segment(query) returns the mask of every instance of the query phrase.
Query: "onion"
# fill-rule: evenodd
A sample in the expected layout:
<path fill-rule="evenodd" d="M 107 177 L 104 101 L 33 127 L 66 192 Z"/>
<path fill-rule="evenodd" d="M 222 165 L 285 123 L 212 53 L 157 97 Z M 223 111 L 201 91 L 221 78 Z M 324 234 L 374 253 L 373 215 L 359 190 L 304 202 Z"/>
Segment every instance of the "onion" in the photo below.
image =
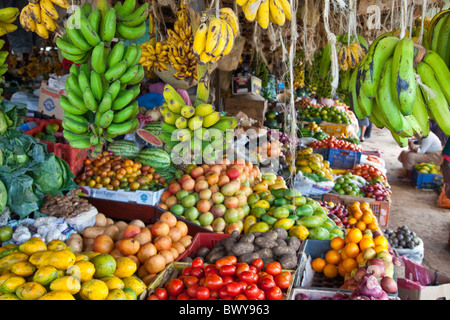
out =
<path fill-rule="evenodd" d="M 356 282 L 360 282 L 364 277 L 364 276 L 368 275 L 367 270 L 365 267 L 359 267 L 355 273 L 353 278 L 354 278 Z"/>
<path fill-rule="evenodd" d="M 298 293 L 297 295 L 296 293 L 295 300 L 310 300 L 310 297 L 303 293 Z"/>
<path fill-rule="evenodd" d="M 376 277 L 376 278 L 380 278 L 384 276 L 385 272 L 385 268 L 383 264 L 383 266 L 381 266 L 377 264 L 374 264 L 367 267 L 367 273 Z"/>
<path fill-rule="evenodd" d="M 372 275 L 364 278 L 359 282 L 358 287 L 360 293 L 364 296 L 370 297 L 379 298 L 383 291 L 376 277 Z"/>
<path fill-rule="evenodd" d="M 370 299 L 369 297 L 360 295 L 361 296 L 357 296 L 352 299 L 353 300 L 370 300 Z"/>
<path fill-rule="evenodd" d="M 349 299 L 348 295 L 345 294 L 340 292 L 335 293 L 332 297 L 331 300 L 347 300 Z"/>
<path fill-rule="evenodd" d="M 382 291 L 380 295 L 376 298 L 373 298 L 373 300 L 390 300 L 390 299 L 388 295 L 385 291 Z"/>
<path fill-rule="evenodd" d="M 397 292 L 398 288 L 397 283 L 393 278 L 388 276 L 383 276 L 380 282 L 380 284 L 381 286 L 384 291 L 388 293 L 393 293 Z"/>

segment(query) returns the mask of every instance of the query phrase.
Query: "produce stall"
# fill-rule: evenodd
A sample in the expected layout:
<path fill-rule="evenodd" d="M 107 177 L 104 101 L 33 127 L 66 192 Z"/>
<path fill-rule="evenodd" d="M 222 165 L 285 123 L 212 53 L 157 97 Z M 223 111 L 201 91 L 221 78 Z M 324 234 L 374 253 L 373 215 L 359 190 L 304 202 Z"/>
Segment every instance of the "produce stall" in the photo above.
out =
<path fill-rule="evenodd" d="M 0 8 L 0 43 L 3 78 L 0 117 L 0 300 L 396 300 L 421 299 L 409 291 L 413 286 L 405 280 L 405 271 L 423 263 L 424 241 L 406 226 L 394 230 L 388 227 L 393 193 L 381 149 L 366 151 L 361 141 L 358 121 L 368 117 L 375 127 L 390 131 L 400 148 L 406 146 L 409 138 L 429 135 L 429 117 L 448 135 L 449 65 L 450 8 L 428 16 L 426 2 L 418 13 L 405 2 L 394 7 L 402 12 L 385 29 L 390 31 L 374 33 L 357 23 L 358 1 L 325 1 L 308 8 L 308 3 L 284 0 L 242 1 L 173 1 L 171 6 L 162 1 L 85 1 L 75 4 L 65 0 L 30 0 L 26 6 Z M 443 174 L 435 163 L 416 164 L 413 181 L 417 188 L 436 189 L 443 185 Z M 14 52 L 14 33 L 18 29 L 40 39 L 29 56 Z M 350 17 L 345 26 L 328 19 L 334 14 Z M 426 293 L 426 299 L 449 298 Z M 411 28 L 402 22 L 411 15 Z"/>

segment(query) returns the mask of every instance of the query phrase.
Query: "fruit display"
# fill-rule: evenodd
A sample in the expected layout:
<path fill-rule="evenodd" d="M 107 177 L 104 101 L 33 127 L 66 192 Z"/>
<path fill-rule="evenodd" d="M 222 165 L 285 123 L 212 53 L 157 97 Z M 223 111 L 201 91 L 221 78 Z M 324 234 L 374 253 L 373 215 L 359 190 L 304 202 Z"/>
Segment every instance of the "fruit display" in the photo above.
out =
<path fill-rule="evenodd" d="M 377 200 L 375 201 L 389 201 L 392 191 L 390 187 L 386 187 L 384 183 L 379 181 L 375 182 L 370 182 L 361 188 L 361 190 L 364 194 L 364 197 L 367 197 L 372 198 Z"/>
<path fill-rule="evenodd" d="M 442 175 L 442 171 L 440 166 L 439 166 L 434 163 L 419 163 L 414 166 L 414 169 L 418 171 L 419 173 L 430 174 L 435 174 Z"/>
<path fill-rule="evenodd" d="M 194 163 L 198 163 L 196 157 L 203 157 L 204 162 L 211 163 L 216 163 L 222 160 L 222 155 L 227 148 L 231 145 L 231 139 L 229 130 L 237 127 L 237 119 L 234 117 L 223 116 L 217 111 L 213 105 L 205 103 L 194 107 L 187 105 L 184 100 L 174 88 L 170 85 L 166 83 L 163 93 L 165 101 L 160 110 L 163 118 L 161 140 L 167 146 L 166 150 L 171 152 L 171 159 L 177 161 L 187 159 L 191 163 L 194 158 Z"/>
<path fill-rule="evenodd" d="M 273 262 L 266 264 L 260 259 L 256 259 L 249 263 L 237 262 L 236 256 L 228 256 L 228 257 L 220 259 L 214 264 L 205 264 L 202 259 L 198 258 L 192 261 L 190 265 L 180 270 L 180 275 L 165 282 L 148 295 L 147 300 L 279 300 L 286 299 L 286 294 L 291 284 L 293 276 L 290 271 L 283 270 L 279 263 Z"/>
<path fill-rule="evenodd" d="M 328 161 L 324 159 L 322 155 L 318 153 L 314 153 L 312 148 L 308 147 L 297 151 L 295 159 L 295 168 L 291 168 L 291 172 L 297 172 L 301 171 L 304 176 L 310 177 L 314 177 L 314 175 L 320 176 L 326 180 L 333 181 L 334 179 L 331 170 L 330 165 Z M 290 156 L 287 156 L 287 161 L 290 162 Z M 315 182 L 318 179 L 314 178 Z"/>
<path fill-rule="evenodd" d="M 323 131 L 321 127 L 314 121 L 310 122 L 306 125 L 307 126 L 303 125 L 301 127 L 299 131 L 298 129 L 298 134 L 299 138 L 303 138 L 310 137 L 314 138 L 318 140 L 323 140 L 323 139 L 328 137 L 329 135 Z"/>
<path fill-rule="evenodd" d="M 217 17 L 215 12 L 208 13 L 204 13 L 206 17 L 206 21 L 202 20 L 195 34 L 193 44 L 193 53 L 198 59 L 201 64 L 218 62 L 220 58 L 229 54 L 233 48 L 237 37 L 240 33 L 239 26 L 239 21 L 235 12 L 230 8 L 221 8 Z"/>
<path fill-rule="evenodd" d="M 446 9 L 441 11 L 431 18 L 427 26 L 426 39 L 427 40 L 424 44 L 426 48 L 435 52 L 444 60 L 448 68 L 450 68 L 450 57 L 449 50 L 450 42 L 448 37 L 450 28 L 450 21 L 449 17 L 450 9 Z"/>
<path fill-rule="evenodd" d="M 358 66 L 352 73 L 349 86 L 350 90 L 350 104 L 356 115 L 360 120 L 367 116 L 379 128 L 385 127 L 390 130 L 396 142 L 401 146 L 406 146 L 408 138 L 415 134 L 427 136 L 429 131 L 429 118 L 435 119 L 440 128 L 447 134 L 450 132 L 449 123 L 450 112 L 448 106 L 450 99 L 450 94 L 447 84 L 450 77 L 450 72 L 444 60 L 434 50 L 428 50 L 414 42 L 411 38 L 407 37 L 400 39 L 389 34 L 382 34 L 376 38 L 370 47 L 367 54 Z M 430 88 L 434 94 L 430 94 Z"/>
<path fill-rule="evenodd" d="M 349 213 L 348 210 L 345 205 L 339 203 L 337 204 L 331 202 L 327 202 L 319 201 L 319 202 L 322 206 L 328 210 L 328 216 L 333 219 L 337 226 L 338 226 L 345 229 L 352 227 L 351 226 L 348 221 L 348 217 Z"/>
<path fill-rule="evenodd" d="M 337 138 L 334 136 L 329 136 L 329 137 L 319 140 L 313 141 L 309 146 L 310 148 L 317 149 L 328 148 L 344 150 L 348 150 L 362 152 L 363 150 L 361 146 L 345 140 Z"/>
<path fill-rule="evenodd" d="M 58 131 L 59 133 L 61 128 L 60 128 L 59 124 L 55 123 L 51 124 L 48 124 L 43 128 L 44 130 L 37 133 L 33 135 L 36 139 L 41 140 L 52 142 L 56 143 L 56 142 L 64 140 L 61 134 L 58 138 Z"/>
<path fill-rule="evenodd" d="M 312 121 L 316 119 L 320 119 L 321 121 L 325 121 L 340 124 L 351 124 L 351 121 L 346 111 L 341 110 L 334 106 L 313 107 L 307 106 L 306 108 L 302 108 L 297 111 L 298 112 L 297 116 L 299 120 Z"/>
<path fill-rule="evenodd" d="M 247 21 L 256 21 L 262 29 L 267 29 L 271 21 L 274 25 L 283 26 L 286 22 L 291 20 L 291 11 L 290 2 L 286 0 L 240 0 L 235 3 L 241 6 L 243 12 Z"/>
<path fill-rule="evenodd" d="M 354 175 L 349 172 L 337 178 L 336 178 L 334 187 L 333 188 L 334 191 L 342 195 L 359 196 L 364 197 L 365 193 L 360 189 L 366 184 L 366 180 L 360 177 L 361 176 Z"/>
<path fill-rule="evenodd" d="M 68 9 L 70 4 L 67 0 L 30 0 L 28 4 L 24 7 L 20 13 L 20 25 L 27 31 L 34 32 L 42 38 L 47 39 L 49 38 L 51 33 L 57 31 L 59 27 L 56 21 L 58 20 L 60 16 L 55 5 L 63 9 Z"/>
<path fill-rule="evenodd" d="M 394 249 L 413 249 L 418 246 L 421 242 L 420 238 L 416 234 L 415 232 L 410 230 L 406 225 L 396 227 L 398 228 L 394 230 L 389 228 L 384 230 L 384 233 L 390 244 Z"/>
<path fill-rule="evenodd" d="M 200 166 L 194 165 L 190 165 L 184 174 L 176 180 L 171 181 L 166 191 L 162 194 L 161 199 L 160 207 L 186 219 L 216 232 L 230 233 L 234 230 L 243 231 L 243 219 L 250 213 L 250 208 L 247 202 L 248 198 L 253 192 L 252 187 L 260 173 L 259 168 L 248 162 L 245 164 L 209 165 L 205 164 Z"/>
<path fill-rule="evenodd" d="M 382 181 L 387 183 L 387 178 L 385 174 L 379 169 L 371 165 L 365 164 L 357 164 L 351 169 L 350 169 L 346 171 L 351 173 L 351 174 L 360 176 L 366 180 L 369 181 L 373 181 L 374 179 L 378 179 L 378 181 Z"/>
<path fill-rule="evenodd" d="M 354 69 L 359 63 L 367 53 L 368 47 L 363 45 L 360 41 L 356 41 L 349 44 L 345 44 L 340 47 L 338 54 L 338 58 L 339 66 L 342 71 L 346 71 L 349 69 Z"/>
<path fill-rule="evenodd" d="M 110 151 L 104 151 L 101 155 L 94 159 L 87 158 L 84 162 L 84 167 L 74 180 L 78 186 L 85 186 L 98 189 L 103 188 L 110 190 L 117 190 L 121 189 L 127 191 L 143 190 L 150 191 L 157 191 L 165 188 L 167 185 L 166 179 L 155 173 L 155 168 L 143 163 L 138 160 L 139 150 L 134 158 L 134 160 L 114 153 Z"/>

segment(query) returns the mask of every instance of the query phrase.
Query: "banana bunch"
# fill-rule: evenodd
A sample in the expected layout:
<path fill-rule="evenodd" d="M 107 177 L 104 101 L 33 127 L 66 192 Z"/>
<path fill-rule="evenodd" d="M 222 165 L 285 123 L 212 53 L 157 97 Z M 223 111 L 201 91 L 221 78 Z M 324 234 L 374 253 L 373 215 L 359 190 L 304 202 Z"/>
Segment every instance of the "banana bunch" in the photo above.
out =
<path fill-rule="evenodd" d="M 20 21 L 21 25 L 25 30 L 37 33 L 41 38 L 48 39 L 50 33 L 58 29 L 58 25 L 55 21 L 59 18 L 59 14 L 55 6 L 55 5 L 65 9 L 69 8 L 69 4 L 68 0 L 29 0 L 27 5 L 22 10 L 20 14 Z"/>
<path fill-rule="evenodd" d="M 236 3 L 241 6 L 245 16 L 246 20 L 251 21 L 256 20 L 260 27 L 266 30 L 270 22 L 279 26 L 283 26 L 286 21 L 291 21 L 291 8 L 289 0 L 237 0 Z"/>
<path fill-rule="evenodd" d="M 360 62 L 367 52 L 367 50 L 361 42 L 356 41 L 347 45 L 342 45 L 338 53 L 338 57 L 339 65 L 341 70 L 346 71 L 350 68 L 350 69 L 354 69 Z"/>
<path fill-rule="evenodd" d="M 239 19 L 231 8 L 220 8 L 219 18 L 214 14 L 209 15 L 205 14 L 207 21 L 200 24 L 195 34 L 193 46 L 193 51 L 196 57 L 204 64 L 217 62 L 222 57 L 230 53 L 234 46 L 236 38 L 239 34 Z"/>
<path fill-rule="evenodd" d="M 79 64 L 88 62 L 91 57 L 94 53 L 94 49 L 98 44 L 103 43 L 105 47 L 116 37 L 123 39 L 135 39 L 141 37 L 146 31 L 146 20 L 148 16 L 148 2 L 135 10 L 135 2 L 128 0 L 122 5 L 119 1 L 115 7 L 102 6 L 92 7 L 88 1 L 81 7 L 76 7 L 74 13 L 68 18 L 66 26 L 66 33 L 56 40 L 56 44 L 60 50 L 64 58 Z M 132 4 L 132 10 L 130 9 Z"/>
<path fill-rule="evenodd" d="M 367 116 L 378 127 L 390 130 L 394 138 L 400 146 L 405 146 L 409 137 L 414 135 L 427 136 L 429 132 L 429 118 L 434 119 L 446 135 L 450 134 L 450 113 L 449 109 L 450 97 L 450 72 L 443 59 L 435 52 L 415 43 L 411 38 L 407 37 L 400 39 L 388 33 L 377 37 L 370 47 L 367 54 L 358 66 L 353 70 L 349 83 L 349 99 L 356 116 L 361 119 Z"/>
<path fill-rule="evenodd" d="M 428 27 L 426 37 L 426 44 L 424 44 L 425 47 L 439 54 L 449 68 L 450 68 L 450 9 L 446 9 L 448 10 L 443 10 L 436 14 L 431 20 Z"/>
<path fill-rule="evenodd" d="M 228 129 L 234 129 L 237 125 L 237 121 L 235 118 L 222 116 L 215 108 L 213 105 L 205 103 L 195 107 L 187 105 L 184 100 L 171 85 L 166 84 L 163 93 L 165 100 L 160 110 L 163 119 L 161 140 L 165 143 L 167 151 L 173 151 L 178 156 L 187 143 L 191 151 L 211 160 L 214 158 L 214 151 L 219 149 L 224 150 L 230 142 L 225 139 L 225 134 Z"/>
<path fill-rule="evenodd" d="M 1 9 L 0 10 L 0 36 L 2 36 L 8 33 L 10 33 L 16 30 L 17 29 L 17 25 L 13 24 L 13 23 L 19 15 L 19 9 L 15 7 L 9 7 Z"/>
<path fill-rule="evenodd" d="M 168 70 L 171 66 L 175 71 L 173 75 L 176 79 L 182 80 L 187 79 L 197 79 L 197 58 L 193 53 L 193 44 L 194 40 L 190 21 L 187 9 L 185 4 L 181 3 L 180 10 L 176 11 L 177 19 L 174 23 L 174 29 L 167 29 L 167 39 L 160 42 L 156 42 L 154 37 L 148 42 L 142 44 L 142 57 L 140 62 L 147 70 L 162 71 Z"/>

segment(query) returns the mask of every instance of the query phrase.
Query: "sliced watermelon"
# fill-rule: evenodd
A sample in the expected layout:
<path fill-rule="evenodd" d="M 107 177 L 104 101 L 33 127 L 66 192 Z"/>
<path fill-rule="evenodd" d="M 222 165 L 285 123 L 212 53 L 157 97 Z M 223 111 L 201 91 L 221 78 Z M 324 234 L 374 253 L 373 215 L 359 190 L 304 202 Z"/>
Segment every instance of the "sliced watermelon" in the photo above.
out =
<path fill-rule="evenodd" d="M 138 129 L 136 132 L 139 137 L 148 143 L 152 145 L 157 147 L 161 147 L 163 144 L 162 142 L 157 136 L 150 132 L 144 129 Z"/>

